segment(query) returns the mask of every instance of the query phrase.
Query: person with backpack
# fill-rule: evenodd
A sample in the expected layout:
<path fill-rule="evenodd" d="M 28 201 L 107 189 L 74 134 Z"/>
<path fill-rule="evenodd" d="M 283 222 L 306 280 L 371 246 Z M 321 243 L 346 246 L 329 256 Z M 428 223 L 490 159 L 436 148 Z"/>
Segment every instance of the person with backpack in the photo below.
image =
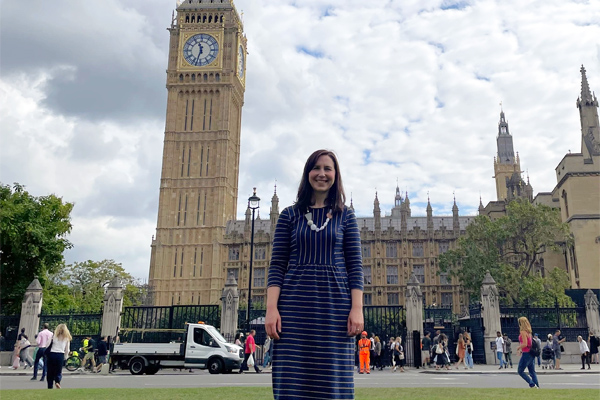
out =
<path fill-rule="evenodd" d="M 518 373 L 528 384 L 530 388 L 539 388 L 539 384 L 535 368 L 535 358 L 539 355 L 541 350 L 537 342 L 533 339 L 531 326 L 527 318 L 523 316 L 518 319 L 520 333 L 519 338 L 519 345 L 516 353 L 521 355 L 518 367 Z M 526 367 L 529 373 L 529 377 L 524 371 Z"/>

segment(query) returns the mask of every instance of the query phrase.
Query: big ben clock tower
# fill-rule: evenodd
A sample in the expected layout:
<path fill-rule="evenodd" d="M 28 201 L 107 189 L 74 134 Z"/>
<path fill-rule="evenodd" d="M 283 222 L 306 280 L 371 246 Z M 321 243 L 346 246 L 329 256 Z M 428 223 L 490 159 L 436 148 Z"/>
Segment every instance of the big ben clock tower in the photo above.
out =
<path fill-rule="evenodd" d="M 239 170 L 241 118 L 245 86 L 246 39 L 243 33 L 243 25 L 232 0 L 184 0 L 178 6 L 170 28 L 170 43 L 166 85 L 168 93 L 164 145 L 156 235 L 152 242 L 149 283 L 153 305 L 192 304 L 214 304 L 219 301 L 225 278 L 222 267 L 226 251 L 223 242 L 226 222 L 236 217 Z"/>

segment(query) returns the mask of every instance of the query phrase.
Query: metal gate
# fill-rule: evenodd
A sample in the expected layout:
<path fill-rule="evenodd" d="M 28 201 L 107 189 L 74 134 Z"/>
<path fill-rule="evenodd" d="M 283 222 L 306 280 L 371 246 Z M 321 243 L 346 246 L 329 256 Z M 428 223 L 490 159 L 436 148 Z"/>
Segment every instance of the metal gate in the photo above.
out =
<path fill-rule="evenodd" d="M 463 332 L 469 332 L 473 346 L 473 363 L 486 364 L 485 349 L 484 332 L 483 319 L 481 313 L 481 303 L 469 304 L 469 314 L 463 318 L 459 319 L 460 330 Z"/>
<path fill-rule="evenodd" d="M 408 357 L 410 352 L 406 350 L 407 337 L 406 332 L 405 311 L 403 306 L 398 305 L 396 306 L 363 306 L 364 322 L 364 329 L 369 336 L 373 334 L 379 337 L 382 344 L 382 355 L 381 359 L 384 366 L 391 365 L 391 354 L 389 350 L 389 342 L 390 338 L 402 337 L 402 344 L 405 348 L 405 353 L 407 356 L 406 364 L 413 363 L 412 356 Z"/>
<path fill-rule="evenodd" d="M 432 340 L 435 337 L 438 330 L 448 337 L 448 351 L 452 362 L 455 358 L 455 353 L 458 327 L 453 323 L 453 315 L 451 307 L 435 306 L 424 307 L 424 332 L 430 332 Z"/>

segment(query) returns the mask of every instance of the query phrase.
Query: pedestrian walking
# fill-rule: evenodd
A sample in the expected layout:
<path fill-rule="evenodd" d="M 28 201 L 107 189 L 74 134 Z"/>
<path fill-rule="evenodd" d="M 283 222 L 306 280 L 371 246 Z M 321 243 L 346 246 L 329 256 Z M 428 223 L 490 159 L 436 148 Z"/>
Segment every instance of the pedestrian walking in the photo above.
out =
<path fill-rule="evenodd" d="M 560 366 L 561 356 L 562 356 L 563 348 L 562 343 L 566 341 L 566 339 L 561 336 L 561 332 L 560 330 L 556 330 L 554 335 L 553 338 L 553 348 L 555 355 L 555 369 L 559 370 L 563 370 Z"/>
<path fill-rule="evenodd" d="M 465 332 L 463 336 L 465 341 L 466 349 L 465 361 L 466 365 L 467 368 L 472 369 L 474 368 L 473 357 L 473 349 L 474 351 L 473 344 L 471 338 L 469 334 Z"/>
<path fill-rule="evenodd" d="M 353 210 L 345 206 L 345 198 L 339 164 L 334 153 L 326 150 L 317 150 L 306 161 L 295 204 L 283 210 L 279 217 L 274 236 L 272 255 L 268 278 L 266 328 L 267 334 L 275 339 L 273 355 L 273 391 L 275 400 L 306 398 L 333 399 L 354 399 L 354 337 L 364 329 L 363 302 L 363 276 L 359 230 Z M 306 335 L 307 330 L 317 326 L 321 335 Z M 327 338 L 327 346 L 323 346 L 323 338 Z M 316 375 L 315 364 L 319 369 Z"/>
<path fill-rule="evenodd" d="M 508 368 L 509 363 L 512 369 L 513 368 L 512 357 L 512 350 L 511 346 L 512 344 L 512 340 L 508 337 L 507 333 L 504 333 L 503 338 L 503 350 L 505 358 L 505 368 Z"/>
<path fill-rule="evenodd" d="M 591 357 L 591 361 L 592 365 L 594 363 L 598 364 L 599 362 L 599 355 L 600 339 L 596 333 L 592 330 L 590 328 L 588 339 Z"/>
<path fill-rule="evenodd" d="M 435 356 L 434 361 L 436 365 L 436 370 L 439 370 L 441 368 L 445 368 L 449 370 L 450 361 L 449 360 L 447 344 L 447 339 L 446 335 L 442 333 L 438 337 L 438 342 L 435 346 Z"/>
<path fill-rule="evenodd" d="M 388 346 L 385 347 L 388 349 L 389 355 L 390 367 L 395 367 L 394 348 L 395 350 L 395 339 L 393 336 L 389 341 Z"/>
<path fill-rule="evenodd" d="M 421 341 L 422 367 L 429 366 L 429 365 L 431 361 L 430 359 L 431 351 L 431 347 L 432 341 L 430 337 L 430 332 L 425 332 L 425 335 Z"/>
<path fill-rule="evenodd" d="M 52 389 L 55 385 L 57 389 L 61 388 L 63 362 L 68 358 L 70 350 L 70 344 L 72 337 L 66 325 L 64 324 L 59 324 L 56 328 L 52 339 L 49 345 L 50 349 L 50 353 L 47 358 L 48 362 L 47 373 L 47 377 L 46 375 L 48 389 Z"/>
<path fill-rule="evenodd" d="M 497 338 L 495 339 L 495 343 L 497 358 L 500 364 L 499 370 L 500 369 L 502 369 L 505 364 L 504 363 L 504 351 L 503 353 L 504 341 L 501 332 L 497 331 Z"/>
<path fill-rule="evenodd" d="M 84 355 L 81 365 L 80 369 L 85 372 L 88 360 L 91 364 L 90 369 L 93 373 L 96 367 L 95 356 L 95 349 L 96 345 L 94 341 L 91 337 L 92 336 L 88 336 L 83 339 L 82 346 L 80 349 Z"/>
<path fill-rule="evenodd" d="M 245 343 L 245 348 L 244 359 L 239 371 L 241 373 L 249 369 L 248 361 L 251 356 L 254 362 L 252 365 L 257 373 L 263 372 L 258 368 L 258 363 L 255 356 L 256 348 L 255 340 L 254 338 L 256 334 L 256 330 L 251 330 L 249 333 Z"/>
<path fill-rule="evenodd" d="M 267 367 L 270 363 L 271 358 L 271 354 L 272 340 L 268 335 L 263 346 L 263 355 L 264 353 L 263 360 L 263 369 Z"/>
<path fill-rule="evenodd" d="M 588 369 L 591 369 L 590 363 L 590 359 L 591 357 L 589 348 L 585 340 L 583 340 L 582 336 L 577 336 L 577 340 L 579 343 L 579 348 L 581 356 L 582 368 L 580 368 L 584 371 L 585 367 L 584 363 L 587 363 L 588 367 Z"/>
<path fill-rule="evenodd" d="M 534 339 L 538 344 L 539 347 L 542 348 L 542 344 L 541 340 L 538 335 L 538 333 L 535 333 L 534 335 Z M 539 367 L 541 364 L 541 355 L 537 357 L 536 356 L 538 365 Z"/>
<path fill-rule="evenodd" d="M 23 363 L 25 369 L 33 367 L 33 360 L 30 354 L 30 350 L 31 344 L 28 339 L 27 335 L 23 334 L 20 339 L 19 352 L 20 363 Z"/>
<path fill-rule="evenodd" d="M 108 362 L 108 337 L 104 336 L 102 339 L 98 344 L 97 347 L 98 363 L 97 367 L 93 370 L 91 371 L 97 373 L 101 372 L 102 366 Z"/>
<path fill-rule="evenodd" d="M 33 376 L 30 380 L 36 380 L 38 372 L 38 366 L 40 359 L 43 359 L 43 363 L 42 374 L 40 381 L 44 381 L 47 373 L 47 358 L 45 355 L 45 350 L 52 340 L 53 334 L 49 329 L 49 324 L 44 322 L 42 331 L 39 332 L 36 339 L 37 343 L 38 350 L 35 357 L 33 372 Z"/>
<path fill-rule="evenodd" d="M 380 338 L 376 335 L 374 339 L 375 343 L 375 348 L 374 353 L 375 355 L 374 366 L 376 369 L 383 370 L 382 361 L 382 344 Z"/>
<path fill-rule="evenodd" d="M 370 374 L 370 353 L 371 341 L 367 337 L 367 332 L 363 331 L 361 334 L 361 338 L 358 342 L 359 366 L 359 373 L 361 374 L 365 373 Z"/>
<path fill-rule="evenodd" d="M 531 325 L 526 317 L 520 317 L 518 320 L 520 333 L 519 338 L 519 346 L 516 353 L 521 355 L 521 356 L 518 366 L 518 374 L 528 383 L 530 388 L 539 388 L 539 384 L 535 368 L 535 360 L 536 354 L 530 354 L 532 347 L 532 342 L 533 342 Z M 529 376 L 523 371 L 528 368 Z"/>
<path fill-rule="evenodd" d="M 402 345 L 402 339 L 401 337 L 397 337 L 394 344 L 394 357 L 395 365 L 393 371 L 394 372 L 396 371 L 399 366 L 400 368 L 400 372 L 405 372 L 404 368 L 405 362 L 405 356 L 404 349 Z"/>
<path fill-rule="evenodd" d="M 456 369 L 459 369 L 460 364 L 462 363 L 465 369 L 467 369 L 465 361 L 466 351 L 466 344 L 464 338 L 464 334 L 460 332 L 459 337 L 457 343 L 456 349 L 456 353 L 458 360 L 456 363 Z"/>

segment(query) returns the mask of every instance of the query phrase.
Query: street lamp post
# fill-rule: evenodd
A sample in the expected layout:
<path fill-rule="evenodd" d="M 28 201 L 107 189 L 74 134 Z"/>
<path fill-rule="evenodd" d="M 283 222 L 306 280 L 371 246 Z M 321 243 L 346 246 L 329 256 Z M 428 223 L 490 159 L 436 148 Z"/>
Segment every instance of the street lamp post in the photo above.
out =
<path fill-rule="evenodd" d="M 260 198 L 256 196 L 256 188 L 253 188 L 253 194 L 248 200 L 248 206 L 252 211 L 251 235 L 250 250 L 249 274 L 248 293 L 248 299 L 246 321 L 247 319 L 248 332 L 250 329 L 250 320 L 252 305 L 252 297 L 251 293 L 252 287 L 253 256 L 254 236 L 255 210 L 259 208 Z"/>

